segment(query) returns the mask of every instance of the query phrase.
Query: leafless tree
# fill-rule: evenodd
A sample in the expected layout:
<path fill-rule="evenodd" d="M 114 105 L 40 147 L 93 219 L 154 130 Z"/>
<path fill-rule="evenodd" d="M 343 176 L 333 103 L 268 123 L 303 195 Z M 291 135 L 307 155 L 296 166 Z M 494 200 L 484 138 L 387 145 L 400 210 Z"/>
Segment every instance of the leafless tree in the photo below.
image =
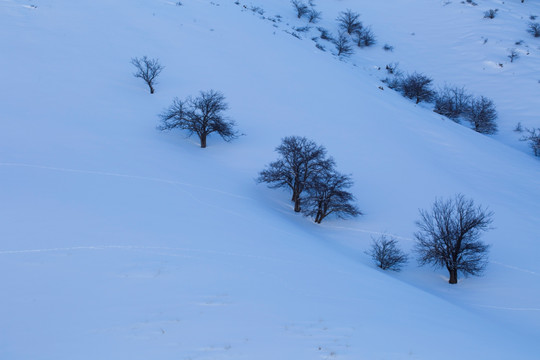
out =
<path fill-rule="evenodd" d="M 309 8 L 303 1 L 299 0 L 292 0 L 291 3 L 296 12 L 297 16 L 299 19 L 301 18 L 308 13 L 309 9 Z"/>
<path fill-rule="evenodd" d="M 512 62 L 520 57 L 520 55 L 516 49 L 509 49 L 509 55 L 507 57 L 510 59 L 511 63 L 514 63 Z"/>
<path fill-rule="evenodd" d="M 132 58 L 131 63 L 135 66 L 136 70 L 134 74 L 135 77 L 143 79 L 149 87 L 151 95 L 155 92 L 154 86 L 157 84 L 156 79 L 159 74 L 160 74 L 164 67 L 160 64 L 158 59 L 149 59 L 146 55 L 141 58 Z"/>
<path fill-rule="evenodd" d="M 307 15 L 308 21 L 310 23 L 317 23 L 321 18 L 321 12 L 314 9 L 315 8 L 310 8 L 312 9 L 309 9 L 306 15 Z"/>
<path fill-rule="evenodd" d="M 520 140 L 529 142 L 529 144 L 533 151 L 535 156 L 540 156 L 540 128 L 535 128 L 531 129 L 525 129 L 528 135 L 524 135 Z"/>
<path fill-rule="evenodd" d="M 346 32 L 350 35 L 357 31 L 361 30 L 363 26 L 359 19 L 361 14 L 356 13 L 349 9 L 345 11 L 341 12 L 337 19 L 339 28 Z"/>
<path fill-rule="evenodd" d="M 340 56 L 348 56 L 352 54 L 353 53 L 353 49 L 350 43 L 349 38 L 346 34 L 345 32 L 339 32 L 338 36 L 334 41 L 335 47 L 336 45 L 337 55 Z"/>
<path fill-rule="evenodd" d="M 432 79 L 422 74 L 416 72 L 405 77 L 402 81 L 400 88 L 404 96 L 411 99 L 415 99 L 417 104 L 423 101 L 430 102 L 433 98 L 435 93 L 432 89 Z"/>
<path fill-rule="evenodd" d="M 176 129 L 187 130 L 190 136 L 196 133 L 199 138 L 201 148 L 206 148 L 207 138 L 210 134 L 215 133 L 219 135 L 226 141 L 230 141 L 236 138 L 238 135 L 234 129 L 235 123 L 233 120 L 227 119 L 223 113 L 228 109 L 228 105 L 225 101 L 224 95 L 219 92 L 212 90 L 200 92 L 200 96 L 193 98 L 189 97 L 185 100 L 175 99 L 172 105 L 161 114 L 162 124 L 159 128 L 162 130 L 169 130 Z"/>
<path fill-rule="evenodd" d="M 471 96 L 466 91 L 464 87 L 453 87 L 445 86 L 443 89 L 439 90 L 435 97 L 435 104 L 434 111 L 456 121 L 461 116 L 467 113 L 470 106 Z"/>
<path fill-rule="evenodd" d="M 353 34 L 355 42 L 357 43 L 358 47 L 368 47 L 373 45 L 377 43 L 376 42 L 375 36 L 373 32 L 370 27 L 364 27 L 359 30 L 354 32 Z"/>
<path fill-rule="evenodd" d="M 458 273 L 469 275 L 481 275 L 487 264 L 487 254 L 489 246 L 479 240 L 481 232 L 488 230 L 492 221 L 493 212 L 479 206 L 475 206 L 473 200 L 465 198 L 461 193 L 452 198 L 447 200 L 438 199 L 434 202 L 431 211 L 420 210 L 420 220 L 415 223 L 420 230 L 415 233 L 416 243 L 415 251 L 417 252 L 419 263 L 423 265 L 430 264 L 436 267 L 446 267 L 450 275 L 449 283 L 455 285 L 458 281 Z"/>
<path fill-rule="evenodd" d="M 497 132 L 497 125 L 496 121 L 497 117 L 497 112 L 493 101 L 482 96 L 479 98 L 473 99 L 470 104 L 469 110 L 466 115 L 467 118 L 474 127 L 474 130 L 480 133 L 487 134 L 493 134 Z"/>
<path fill-rule="evenodd" d="M 326 158 L 326 149 L 312 141 L 304 137 L 294 136 L 290 136 L 283 139 L 281 144 L 276 148 L 276 152 L 280 155 L 279 159 L 269 164 L 259 175 L 257 181 L 267 183 L 270 188 L 281 188 L 283 187 L 292 189 L 292 197 L 291 201 L 294 202 L 294 212 L 301 212 L 301 195 L 316 174 L 333 167 L 334 161 L 330 158 Z"/>
<path fill-rule="evenodd" d="M 533 22 L 529 23 L 527 31 L 529 33 L 535 37 L 540 37 L 540 23 L 536 22 Z"/>
<path fill-rule="evenodd" d="M 386 270 L 400 271 L 402 267 L 408 260 L 408 256 L 399 248 L 397 239 L 382 234 L 379 238 L 372 238 L 371 248 L 366 253 L 370 255 L 375 264 L 381 269 Z"/>
<path fill-rule="evenodd" d="M 333 214 L 340 218 L 355 217 L 362 214 L 360 210 L 353 204 L 354 196 L 346 190 L 352 186 L 353 182 L 350 176 L 341 174 L 333 169 L 333 162 L 331 168 L 324 168 L 316 174 L 306 186 L 307 194 L 305 201 L 305 205 L 302 210 L 304 215 L 313 217 L 315 223 L 319 223 L 328 216 Z"/>

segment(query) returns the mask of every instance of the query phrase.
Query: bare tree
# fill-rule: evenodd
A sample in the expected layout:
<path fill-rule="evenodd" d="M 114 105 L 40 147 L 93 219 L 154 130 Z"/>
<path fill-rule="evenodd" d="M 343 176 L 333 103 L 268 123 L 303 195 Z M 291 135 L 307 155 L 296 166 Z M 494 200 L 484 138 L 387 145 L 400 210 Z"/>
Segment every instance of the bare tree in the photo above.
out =
<path fill-rule="evenodd" d="M 355 217 L 362 214 L 360 210 L 350 202 L 354 201 L 354 196 L 346 190 L 352 186 L 353 182 L 350 176 L 341 174 L 332 168 L 323 168 L 322 171 L 318 171 L 316 174 L 306 186 L 307 194 L 305 201 L 305 205 L 302 210 L 304 215 L 313 217 L 315 222 L 320 224 L 323 219 L 332 214 L 340 218 Z"/>
<path fill-rule="evenodd" d="M 160 74 L 164 67 L 160 64 L 158 59 L 149 59 L 146 55 L 141 58 L 132 58 L 131 63 L 135 66 L 136 70 L 134 74 L 135 77 L 143 79 L 149 87 L 151 95 L 155 92 L 154 87 L 156 83 L 157 85 L 156 78 Z"/>
<path fill-rule="evenodd" d="M 529 33 L 535 37 L 540 37 L 540 23 L 536 22 L 533 22 L 529 23 L 527 31 Z"/>
<path fill-rule="evenodd" d="M 416 243 L 415 251 L 418 255 L 418 260 L 421 265 L 431 264 L 436 267 L 446 267 L 450 275 L 449 283 L 455 285 L 458 281 L 458 272 L 466 275 L 481 275 L 487 264 L 487 254 L 489 246 L 479 240 L 481 232 L 488 230 L 492 221 L 493 213 L 480 206 L 475 206 L 473 200 L 465 198 L 461 193 L 448 200 L 437 199 L 434 203 L 431 211 L 420 210 L 420 220 L 415 223 L 420 230 L 415 233 Z"/>
<path fill-rule="evenodd" d="M 470 104 L 469 110 L 466 115 L 467 118 L 474 127 L 474 130 L 480 133 L 487 134 L 493 134 L 497 132 L 497 123 L 495 122 L 497 118 L 497 112 L 493 101 L 482 96 L 479 98 L 473 99 Z"/>
<path fill-rule="evenodd" d="M 269 187 L 274 188 L 286 187 L 292 190 L 292 200 L 294 203 L 294 212 L 301 212 L 301 194 L 316 175 L 326 169 L 331 169 L 334 163 L 332 159 L 326 159 L 326 149 L 312 141 L 304 137 L 294 136 L 290 136 L 283 139 L 281 144 L 275 150 L 280 155 L 279 159 L 269 164 L 259 175 L 257 181 L 267 183 Z"/>
<path fill-rule="evenodd" d="M 345 31 L 350 35 L 357 31 L 362 30 L 362 24 L 360 20 L 359 22 L 360 14 L 356 13 L 349 9 L 345 11 L 341 12 L 337 19 L 339 26 L 339 28 Z"/>
<path fill-rule="evenodd" d="M 161 114 L 162 124 L 159 128 L 162 130 L 171 130 L 177 128 L 189 131 L 189 136 L 196 133 L 199 138 L 201 148 L 206 148 L 208 134 L 217 133 L 226 141 L 230 141 L 236 138 L 239 134 L 234 130 L 235 122 L 226 118 L 223 113 L 228 109 L 228 105 L 225 101 L 224 95 L 219 92 L 212 90 L 200 92 L 200 96 L 193 98 L 189 97 L 185 100 L 175 99 L 172 105 Z"/>
<path fill-rule="evenodd" d="M 381 269 L 386 270 L 400 271 L 402 267 L 408 260 L 408 256 L 398 247 L 398 241 L 394 238 L 386 235 L 382 235 L 377 238 L 372 238 L 371 248 L 366 253 L 370 255 L 375 264 Z"/>
<path fill-rule="evenodd" d="M 411 99 L 415 99 L 417 104 L 423 101 L 430 102 L 433 98 L 435 93 L 432 89 L 432 79 L 422 74 L 416 72 L 410 75 L 409 75 L 403 79 L 400 88 L 404 96 Z"/>
<path fill-rule="evenodd" d="M 373 45 L 377 43 L 376 42 L 375 36 L 373 32 L 370 27 L 364 27 L 359 30 L 353 33 L 356 42 L 359 47 L 368 47 Z"/>
<path fill-rule="evenodd" d="M 511 63 L 514 63 L 512 62 L 520 57 L 520 55 L 516 49 L 514 48 L 512 49 L 508 49 L 509 53 L 510 54 L 506 56 L 510 59 Z"/>
<path fill-rule="evenodd" d="M 297 16 L 299 19 L 305 15 L 308 14 L 309 9 L 308 7 L 303 1 L 299 0 L 292 0 L 291 3 L 297 14 Z"/>
<path fill-rule="evenodd" d="M 337 39 L 333 40 L 336 47 L 338 57 L 339 56 L 348 56 L 352 54 L 353 53 L 353 49 L 351 45 L 350 44 L 349 39 L 345 32 L 339 32 Z"/>
<path fill-rule="evenodd" d="M 434 111 L 456 121 L 461 116 L 468 112 L 470 105 L 471 97 L 466 91 L 464 87 L 452 87 L 446 86 L 441 90 L 439 91 L 435 97 L 435 104 Z"/>
<path fill-rule="evenodd" d="M 533 151 L 535 156 L 540 156 L 540 128 L 533 128 L 532 130 L 530 129 L 524 129 L 527 133 L 527 135 L 525 135 L 519 140 L 524 141 L 528 141 L 530 146 L 531 147 Z"/>
<path fill-rule="evenodd" d="M 308 22 L 311 23 L 316 23 L 320 20 L 322 16 L 320 11 L 318 11 L 313 8 L 312 8 L 308 10 L 307 14 Z"/>

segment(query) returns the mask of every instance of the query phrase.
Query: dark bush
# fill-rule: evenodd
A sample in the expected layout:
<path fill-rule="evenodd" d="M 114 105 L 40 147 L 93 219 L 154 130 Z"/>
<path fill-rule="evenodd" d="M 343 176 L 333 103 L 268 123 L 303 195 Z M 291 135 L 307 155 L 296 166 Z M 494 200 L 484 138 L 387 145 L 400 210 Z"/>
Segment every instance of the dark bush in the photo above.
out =
<path fill-rule="evenodd" d="M 376 39 L 374 34 L 370 27 L 364 27 L 359 30 L 355 32 L 354 32 L 353 36 L 355 41 L 359 47 L 368 47 L 373 45 L 376 43 Z"/>
<path fill-rule="evenodd" d="M 341 12 L 337 19 L 339 28 L 346 32 L 350 35 L 357 31 L 361 30 L 363 26 L 359 19 L 361 14 L 356 13 L 349 9 L 345 11 Z"/>
<path fill-rule="evenodd" d="M 379 238 L 372 238 L 371 248 L 366 253 L 371 256 L 374 263 L 381 269 L 386 270 L 400 271 L 403 265 L 408 261 L 408 257 L 402 250 L 397 247 L 398 243 L 396 239 L 382 234 Z"/>
<path fill-rule="evenodd" d="M 495 18 L 498 11 L 498 9 L 490 9 L 484 12 L 484 18 L 494 19 Z"/>
<path fill-rule="evenodd" d="M 461 116 L 467 113 L 470 106 L 471 96 L 465 92 L 465 88 L 453 87 L 446 86 L 438 92 L 435 97 L 435 104 L 434 111 L 455 121 Z"/>
<path fill-rule="evenodd" d="M 322 27 L 318 27 L 317 30 L 321 33 L 320 38 L 324 40 L 330 41 L 334 41 L 334 40 L 332 36 L 328 30 Z"/>
<path fill-rule="evenodd" d="M 340 56 L 348 56 L 352 54 L 353 53 L 353 49 L 349 41 L 349 37 L 347 36 L 345 32 L 339 32 L 337 39 L 333 40 L 337 51 L 337 55 Z"/>
<path fill-rule="evenodd" d="M 540 37 L 540 23 L 536 22 L 535 23 L 531 22 L 532 23 L 529 23 L 527 31 L 528 32 L 535 37 Z"/>
<path fill-rule="evenodd" d="M 534 153 L 535 156 L 540 156 L 540 128 L 533 128 L 532 130 L 530 129 L 525 129 L 526 133 L 528 134 L 524 136 L 519 140 L 529 142 L 529 144 Z"/>
<path fill-rule="evenodd" d="M 516 49 L 509 49 L 509 55 L 507 56 L 510 60 L 512 64 L 513 62 L 513 61 L 519 58 L 520 56 Z"/>
<path fill-rule="evenodd" d="M 493 134 L 497 132 L 497 126 L 496 122 L 497 116 L 497 112 L 493 101 L 482 96 L 480 98 L 476 98 L 471 101 L 469 109 L 466 115 L 466 117 L 473 126 L 474 130 L 480 133 L 487 134 Z"/>
<path fill-rule="evenodd" d="M 321 18 L 321 12 L 311 8 L 307 13 L 306 15 L 309 23 L 317 23 Z"/>
<path fill-rule="evenodd" d="M 351 187 L 353 183 L 350 176 L 341 174 L 334 169 L 332 162 L 332 166 L 316 173 L 306 187 L 307 194 L 302 211 L 306 216 L 311 216 L 317 224 L 328 216 L 332 214 L 340 218 L 354 217 L 362 214 L 355 205 L 351 204 L 354 200 L 354 196 L 346 190 Z"/>
<path fill-rule="evenodd" d="M 296 12 L 296 14 L 299 19 L 308 13 L 309 9 L 307 5 L 302 1 L 300 0 L 292 0 L 291 3 L 293 7 Z"/>
<path fill-rule="evenodd" d="M 400 89 L 403 95 L 408 98 L 416 100 L 416 104 L 420 103 L 421 101 L 428 102 L 432 100 L 435 94 L 432 88 L 432 79 L 422 74 L 416 72 L 412 74 L 407 76 L 402 80 Z"/>

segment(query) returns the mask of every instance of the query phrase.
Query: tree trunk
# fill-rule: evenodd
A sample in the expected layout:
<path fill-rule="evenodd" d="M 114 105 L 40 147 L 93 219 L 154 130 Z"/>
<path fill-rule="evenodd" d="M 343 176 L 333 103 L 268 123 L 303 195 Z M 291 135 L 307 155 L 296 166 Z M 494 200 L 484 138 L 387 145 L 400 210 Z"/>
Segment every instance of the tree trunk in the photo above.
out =
<path fill-rule="evenodd" d="M 317 211 L 314 221 L 314 222 L 319 224 L 322 219 L 321 220 L 321 215 L 320 211 Z"/>
<path fill-rule="evenodd" d="M 295 200 L 295 204 L 294 209 L 295 212 L 300 212 L 301 209 L 300 204 L 300 198 L 298 195 Z"/>
<path fill-rule="evenodd" d="M 150 89 L 150 93 L 153 94 L 154 94 L 154 89 L 152 85 L 150 84 L 148 84 Z"/>
<path fill-rule="evenodd" d="M 206 148 L 206 140 L 207 136 L 208 135 L 204 134 L 200 136 L 200 144 L 201 148 Z"/>
<path fill-rule="evenodd" d="M 449 282 L 451 284 L 457 284 L 458 280 L 457 270 L 453 269 L 451 270 L 449 270 L 450 277 Z"/>

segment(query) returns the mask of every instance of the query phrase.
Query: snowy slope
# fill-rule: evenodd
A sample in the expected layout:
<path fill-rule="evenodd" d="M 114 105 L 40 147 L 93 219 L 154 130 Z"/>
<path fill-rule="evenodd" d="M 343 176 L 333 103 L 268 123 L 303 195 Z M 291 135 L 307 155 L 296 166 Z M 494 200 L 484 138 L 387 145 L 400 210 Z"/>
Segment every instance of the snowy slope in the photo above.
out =
<path fill-rule="evenodd" d="M 278 27 L 230 1 L 184 1 L 181 7 L 170 1 L 35 1 L 3 0 L 0 4 L 0 34 L 2 79 L 0 117 L 0 272 L 4 290 L 0 300 L 0 359 L 316 359 L 453 359 L 536 359 L 540 351 L 540 266 L 537 262 L 540 184 L 539 164 L 518 142 L 515 149 L 508 131 L 495 138 L 480 135 L 380 87 L 378 67 L 395 55 L 405 69 L 424 71 L 445 82 L 447 78 L 434 59 L 454 64 L 455 58 L 439 55 L 445 45 L 429 56 L 425 47 L 435 46 L 433 28 L 446 9 L 478 13 L 456 2 L 445 7 L 418 0 L 412 6 L 427 6 L 435 15 L 409 44 L 376 26 L 389 12 L 383 5 L 368 7 L 365 2 L 331 1 L 319 4 L 328 26 L 342 8 L 358 9 L 382 40 L 397 47 L 392 55 L 373 48 L 344 62 L 315 48 L 309 37 L 300 41 L 282 30 L 297 23 L 286 0 L 259 5 L 284 17 Z M 397 235 L 409 251 L 418 208 L 428 208 L 436 196 L 449 196 L 458 191 L 495 211 L 495 228 L 484 237 L 491 246 L 490 264 L 484 277 L 463 279 L 455 286 L 448 286 L 445 271 L 417 268 L 413 261 L 399 275 L 376 271 L 365 254 L 372 234 L 387 232 Z M 257 172 L 276 156 L 273 150 L 283 136 L 300 134 L 325 145 L 341 171 L 353 174 L 359 206 L 367 215 L 352 221 L 329 220 L 318 226 L 292 212 L 287 193 L 268 189 L 254 182 Z M 207 150 L 179 133 L 157 132 L 158 115 L 176 96 L 183 97 L 211 88 L 224 92 L 241 131 L 246 134 L 230 144 L 211 136 Z M 457 79 L 454 75 L 473 65 L 462 64 L 448 79 L 494 99 L 508 128 L 514 126 L 509 114 L 520 110 L 524 125 L 532 126 L 537 98 L 527 90 L 513 96 L 514 102 L 500 103 L 496 90 L 506 91 L 511 76 L 507 70 L 486 78 L 507 80 L 473 88 L 475 82 L 484 82 L 484 71 L 477 69 Z M 132 77 L 131 56 L 159 57 L 165 67 L 154 95 L 150 95 L 142 82 Z M 528 86 L 536 55 L 519 63 L 515 81 Z M 405 22 L 395 13 L 394 29 L 407 26 Z M 414 43 L 417 47 L 409 55 L 399 52 Z M 539 13 L 537 4 L 526 4 Z M 464 45 L 461 55 L 472 51 Z"/>

